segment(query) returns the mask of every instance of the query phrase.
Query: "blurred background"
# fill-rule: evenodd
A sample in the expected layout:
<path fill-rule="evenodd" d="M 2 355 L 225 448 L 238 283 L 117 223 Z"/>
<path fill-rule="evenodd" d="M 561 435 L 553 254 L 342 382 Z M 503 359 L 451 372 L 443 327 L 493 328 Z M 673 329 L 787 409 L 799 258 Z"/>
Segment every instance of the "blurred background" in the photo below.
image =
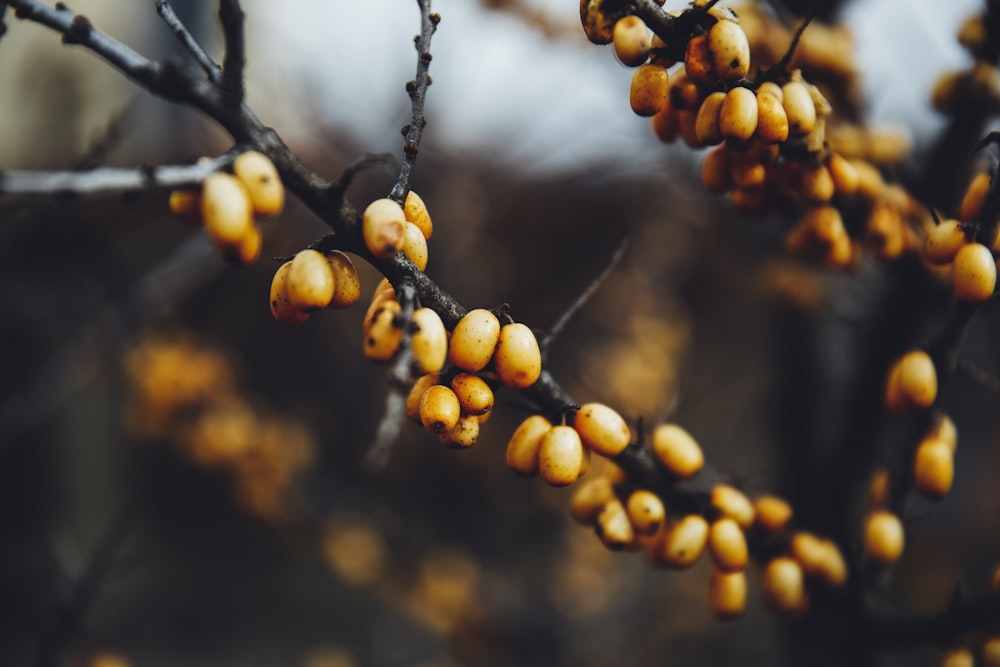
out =
<path fill-rule="evenodd" d="M 504 466 L 504 443 L 529 409 L 514 393 L 503 393 L 475 448 L 454 453 L 412 423 L 405 426 L 386 469 L 373 473 L 363 464 L 385 405 L 384 368 L 366 363 L 360 353 L 363 306 L 316 314 L 300 328 L 275 323 L 266 304 L 275 256 L 290 255 L 326 231 L 296 200 L 265 226 L 264 258 L 247 269 L 226 265 L 200 230 L 171 218 L 163 192 L 88 198 L 0 199 L 0 665 L 164 666 L 627 665 L 840 664 L 829 648 L 844 637 L 833 624 L 779 622 L 765 612 L 752 576 L 750 609 L 738 623 L 718 623 L 708 610 L 708 559 L 684 574 L 653 570 L 641 554 L 612 554 L 566 513 L 571 492 L 517 477 Z M 793 500 L 802 526 L 837 537 L 855 551 L 866 478 L 905 435 L 905 426 L 880 414 L 881 379 L 895 355 L 934 336 L 949 312 L 949 291 L 910 262 L 885 267 L 867 258 L 850 274 L 792 261 L 783 250 L 789 216 L 743 214 L 699 184 L 700 151 L 659 143 L 627 106 L 630 72 L 581 34 L 576 4 L 567 0 L 438 0 L 426 130 L 414 183 L 435 221 L 428 274 L 469 308 L 509 303 L 516 318 L 544 332 L 605 267 L 623 238 L 630 241 L 623 259 L 553 348 L 548 366 L 575 399 L 613 404 L 633 423 L 678 419 L 700 440 L 709 462 L 706 480 L 728 479 L 751 493 L 778 492 Z M 312 168 L 329 179 L 367 152 L 400 152 L 419 15 L 411 0 L 246 2 L 249 103 Z M 198 115 L 154 99 L 78 48 L 64 48 L 52 33 L 10 17 L 0 48 L 0 169 L 177 163 L 228 150 L 227 136 Z M 961 433 L 955 491 L 941 502 L 914 501 L 905 559 L 880 594 L 887 610 L 935 612 L 952 600 L 956 586 L 982 592 L 1000 552 L 996 396 L 980 386 L 959 380 L 943 401 Z M 970 63 L 954 34 L 979 2 L 859 0 L 835 8 L 853 33 L 864 117 L 908 132 L 914 153 L 895 175 L 912 184 L 946 123 L 927 103 L 936 77 Z M 150 3 L 80 0 L 72 5 L 100 27 L 151 57 L 183 56 Z M 963 356 L 996 373 L 995 310 L 985 307 L 969 333 Z M 172 4 L 214 55 L 220 50 L 213 3 L 179 0 Z M 348 196 L 358 207 L 388 192 L 395 166 L 365 172 Z M 873 665 L 934 664 L 939 646 L 870 656 Z M 359 265 L 367 298 L 379 276 Z"/>

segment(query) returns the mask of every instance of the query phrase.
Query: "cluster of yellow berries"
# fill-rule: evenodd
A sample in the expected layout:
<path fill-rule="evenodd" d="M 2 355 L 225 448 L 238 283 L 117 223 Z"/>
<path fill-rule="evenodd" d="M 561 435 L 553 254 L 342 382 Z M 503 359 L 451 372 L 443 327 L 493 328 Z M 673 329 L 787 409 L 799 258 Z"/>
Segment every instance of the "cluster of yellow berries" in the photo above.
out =
<path fill-rule="evenodd" d="M 179 190 L 171 192 L 169 202 L 170 211 L 179 218 L 203 224 L 206 232 L 223 257 L 240 264 L 250 264 L 260 257 L 261 249 L 261 232 L 254 218 L 273 216 L 280 212 L 284 205 L 284 188 L 277 171 L 270 159 L 257 151 L 248 151 L 237 156 L 232 165 L 233 173 L 215 172 L 204 179 L 199 190 Z"/>
<path fill-rule="evenodd" d="M 939 78 L 932 93 L 932 103 L 937 110 L 948 115 L 955 115 L 971 108 L 980 108 L 994 114 L 1000 107 L 1000 72 L 997 67 L 995 52 L 996 35 L 990 35 L 991 27 L 995 26 L 995 18 L 988 14 L 996 10 L 989 6 L 985 13 L 969 16 L 959 30 L 958 41 L 974 57 L 974 62 L 968 69 L 946 73 Z"/>

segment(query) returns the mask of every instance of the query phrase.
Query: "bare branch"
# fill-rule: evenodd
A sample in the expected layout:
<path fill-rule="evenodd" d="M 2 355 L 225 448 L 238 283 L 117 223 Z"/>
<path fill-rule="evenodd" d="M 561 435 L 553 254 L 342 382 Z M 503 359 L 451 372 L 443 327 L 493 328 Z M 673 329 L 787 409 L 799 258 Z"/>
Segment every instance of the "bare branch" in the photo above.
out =
<path fill-rule="evenodd" d="M 153 189 L 190 187 L 198 184 L 210 174 L 226 167 L 234 160 L 238 152 L 234 150 L 213 159 L 187 165 L 146 166 L 135 168 L 99 168 L 83 171 L 12 171 L 0 172 L 0 194 L 13 195 L 41 195 L 64 194 L 80 195 L 107 192 L 118 192 Z"/>
<path fill-rule="evenodd" d="M 350 187 L 355 177 L 364 172 L 375 167 L 393 164 L 397 161 L 394 155 L 387 153 L 378 153 L 376 154 L 367 154 L 356 160 L 346 167 L 339 178 L 335 181 L 335 186 L 341 193 L 345 193 Z"/>
<path fill-rule="evenodd" d="M 216 63 L 212 59 L 181 21 L 167 0 L 157 0 L 156 7 L 157 12 L 166 24 L 174 33 L 183 46 L 199 64 L 205 72 L 209 80 L 216 83 L 220 81 L 222 76 L 222 68 Z"/>
<path fill-rule="evenodd" d="M 242 103 L 245 96 L 244 76 L 245 60 L 244 23 L 244 14 L 238 0 L 220 0 L 219 15 L 223 30 L 225 49 L 221 81 L 221 87 L 230 102 L 236 105 Z"/>
<path fill-rule="evenodd" d="M 426 121 L 424 113 L 424 104 L 427 90 L 432 81 L 428 73 L 431 60 L 430 46 L 432 37 L 440 20 L 440 15 L 430 12 L 431 0 L 417 0 L 421 15 L 421 33 L 415 37 L 415 47 L 418 54 L 416 77 L 405 85 L 411 100 L 411 114 L 409 124 L 403 128 L 404 140 L 404 157 L 399 177 L 388 196 L 402 205 L 410 188 L 410 183 Z"/>

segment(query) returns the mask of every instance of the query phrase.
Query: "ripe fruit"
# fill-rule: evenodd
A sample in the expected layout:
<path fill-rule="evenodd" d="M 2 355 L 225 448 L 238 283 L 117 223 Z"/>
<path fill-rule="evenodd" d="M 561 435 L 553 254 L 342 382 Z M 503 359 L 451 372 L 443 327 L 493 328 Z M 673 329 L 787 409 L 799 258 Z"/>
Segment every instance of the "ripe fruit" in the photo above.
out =
<path fill-rule="evenodd" d="M 876 562 L 888 565 L 896 562 L 902 554 L 904 549 L 904 530 L 901 522 L 897 516 L 887 510 L 874 510 L 868 516 L 865 528 L 865 549 L 869 558 Z"/>
<path fill-rule="evenodd" d="M 989 173 L 983 172 L 976 175 L 972 180 L 963 198 L 960 208 L 960 217 L 962 221 L 968 222 L 972 222 L 978 219 L 982 206 L 984 200 L 990 184 L 991 178 Z"/>
<path fill-rule="evenodd" d="M 715 145 L 721 143 L 724 138 L 720 124 L 720 111 L 723 103 L 727 96 L 722 91 L 716 91 L 709 94 L 702 102 L 697 112 L 695 129 L 699 142 L 705 145 Z"/>
<path fill-rule="evenodd" d="M 711 27 L 708 33 L 708 49 L 715 78 L 722 81 L 731 81 L 743 78 L 748 74 L 750 66 L 750 48 L 748 39 L 740 25 L 732 21 L 720 20 Z"/>
<path fill-rule="evenodd" d="M 426 269 L 429 256 L 427 241 L 419 227 L 411 222 L 406 222 L 402 252 L 413 262 L 416 267 L 422 271 Z"/>
<path fill-rule="evenodd" d="M 543 480 L 554 486 L 564 486 L 572 483 L 580 476 L 584 457 L 584 449 L 578 433 L 571 426 L 559 425 L 553 427 L 542 436 L 538 451 L 538 471 Z"/>
<path fill-rule="evenodd" d="M 484 415 L 491 411 L 494 404 L 494 393 L 487 383 L 479 376 L 466 373 L 457 374 L 452 380 L 451 386 L 458 398 L 464 413 L 476 416 Z"/>
<path fill-rule="evenodd" d="M 709 527 L 707 521 L 700 515 L 690 514 L 669 526 L 665 535 L 659 557 L 660 561 L 667 566 L 680 569 L 690 567 L 697 561 L 704 549 L 708 539 Z"/>
<path fill-rule="evenodd" d="M 449 387 L 442 385 L 433 385 L 426 390 L 421 397 L 419 404 L 419 416 L 424 428 L 433 433 L 440 435 L 453 429 L 458 424 L 461 414 L 460 405 L 455 394 Z"/>
<path fill-rule="evenodd" d="M 570 507 L 572 517 L 578 522 L 585 525 L 592 525 L 604 506 L 616 498 L 611 482 L 608 477 L 593 477 L 581 483 L 574 492 Z"/>
<path fill-rule="evenodd" d="M 230 245 L 219 244 L 218 249 L 222 257 L 227 260 L 238 265 L 248 265 L 256 261 L 260 256 L 262 248 L 262 236 L 259 228 L 256 224 L 252 224 L 247 232 L 238 243 Z"/>
<path fill-rule="evenodd" d="M 464 370 L 475 372 L 482 370 L 492 358 L 499 339 L 501 328 L 499 321 L 493 313 L 484 309 L 475 309 L 466 314 L 455 326 L 449 344 L 449 358 L 454 365 Z"/>
<path fill-rule="evenodd" d="M 757 91 L 758 116 L 757 136 L 762 142 L 770 144 L 784 142 L 788 138 L 790 130 L 788 118 L 780 99 L 770 94 Z"/>
<path fill-rule="evenodd" d="M 996 285 L 997 275 L 997 266 L 989 248 L 979 243 L 968 243 L 960 248 L 955 255 L 953 267 L 953 286 L 956 297 L 963 301 L 978 302 L 985 301 L 992 295 Z"/>
<path fill-rule="evenodd" d="M 250 230 L 253 224 L 252 210 L 250 197 L 243 183 L 234 176 L 221 172 L 216 172 L 209 175 L 203 183 L 201 199 L 201 215 L 207 234 L 218 245 L 230 245 L 238 243 Z"/>
<path fill-rule="evenodd" d="M 708 43 L 708 37 L 704 35 L 696 35 L 689 39 L 685 48 L 684 71 L 689 78 L 696 83 L 707 88 L 716 85 L 718 81 L 718 77 L 714 70 Z"/>
<path fill-rule="evenodd" d="M 832 541 L 819 538 L 808 532 L 797 532 L 792 538 L 790 545 L 791 554 L 799 564 L 806 576 L 816 578 L 822 581 L 830 587 L 838 587 L 846 583 L 847 573 L 846 564 L 839 549 Z"/>
<path fill-rule="evenodd" d="M 769 495 L 762 495 L 755 499 L 753 505 L 756 526 L 769 533 L 779 533 L 785 530 L 793 515 L 793 509 L 787 502 L 777 496 Z"/>
<path fill-rule="evenodd" d="M 717 484 L 710 491 L 710 502 L 719 512 L 721 516 L 734 519 L 743 530 L 748 529 L 754 522 L 754 507 L 745 494 L 733 487 L 725 484 Z"/>
<path fill-rule="evenodd" d="M 736 521 L 728 517 L 719 519 L 711 524 L 708 539 L 709 550 L 718 569 L 725 572 L 733 572 L 745 569 L 749 558 L 747 543 L 742 529 Z"/>
<path fill-rule="evenodd" d="M 309 313 L 296 309 L 289 301 L 286 291 L 288 274 L 291 267 L 291 261 L 287 261 L 279 267 L 272 279 L 269 304 L 273 316 L 277 321 L 290 324 L 301 324 L 308 319 Z"/>
<path fill-rule="evenodd" d="M 478 438 L 480 423 L 476 416 L 468 415 L 460 417 L 454 427 L 446 431 L 439 436 L 440 441 L 448 447 L 454 449 L 460 449 L 472 446 Z"/>
<path fill-rule="evenodd" d="M 446 330 L 438 314 L 430 308 L 425 307 L 415 310 L 412 316 L 412 321 L 416 328 L 410 339 L 410 345 L 413 358 L 419 372 L 424 374 L 438 372 L 444 365 L 447 356 L 448 342 Z"/>
<path fill-rule="evenodd" d="M 402 331 L 397 322 L 397 318 L 401 310 L 400 304 L 394 300 L 388 300 L 380 306 L 373 315 L 370 325 L 366 328 L 363 346 L 365 357 L 371 361 L 382 362 L 389 361 L 395 354 L 401 341 Z"/>
<path fill-rule="evenodd" d="M 616 17 L 611 16 L 603 10 L 604 0 L 580 0 L 580 11 L 581 23 L 588 39 L 595 44 L 609 44 L 613 38 L 613 31 Z"/>
<path fill-rule="evenodd" d="M 627 500 L 626 508 L 629 519 L 636 532 L 645 535 L 651 535 L 657 532 L 665 519 L 665 509 L 662 501 L 656 494 L 644 489 L 640 489 L 633 492 Z"/>
<path fill-rule="evenodd" d="M 782 88 L 782 103 L 788 119 L 790 136 L 804 136 L 813 130 L 816 124 L 816 108 L 812 97 L 807 87 L 801 83 L 794 80 L 785 84 Z"/>
<path fill-rule="evenodd" d="M 652 440 L 653 451 L 657 458 L 668 471 L 679 478 L 686 479 L 694 476 L 702 467 L 704 463 L 704 458 L 699 445 L 687 431 L 677 424 L 668 423 L 657 426 L 653 433 Z"/>
<path fill-rule="evenodd" d="M 718 146 L 707 152 L 702 163 L 701 175 L 703 184 L 708 191 L 717 194 L 721 194 L 730 190 L 734 184 L 731 174 L 730 151 L 724 146 Z"/>
<path fill-rule="evenodd" d="M 327 306 L 332 299 L 335 287 L 333 270 L 325 257 L 316 250 L 306 249 L 296 254 L 291 263 L 287 279 L 286 292 L 290 304 L 296 309 L 311 312 Z"/>
<path fill-rule="evenodd" d="M 764 570 L 762 586 L 766 604 L 773 612 L 787 616 L 797 616 L 802 614 L 808 606 L 808 601 L 804 585 L 804 578 L 802 570 L 797 561 L 790 557 L 781 556 L 771 560 Z"/>
<path fill-rule="evenodd" d="M 614 457 L 621 453 L 628 445 L 631 437 L 629 427 L 619 413 L 608 406 L 600 403 L 589 403 L 582 406 L 575 416 L 574 425 L 584 444 L 593 451 L 605 457 Z"/>
<path fill-rule="evenodd" d="M 827 163 L 828 168 L 833 181 L 836 194 L 843 196 L 849 196 L 854 194 L 858 190 L 859 182 L 859 176 L 857 168 L 848 160 L 838 153 L 834 153 L 830 157 Z"/>
<path fill-rule="evenodd" d="M 346 308 L 358 302 L 361 296 L 361 285 L 359 276 L 349 256 L 338 250 L 327 252 L 326 257 L 334 276 L 334 291 L 329 304 L 330 308 Z"/>
<path fill-rule="evenodd" d="M 668 70 L 661 66 L 650 64 L 644 64 L 635 70 L 631 81 L 629 98 L 631 107 L 634 113 L 641 116 L 652 116 L 665 109 L 668 104 L 669 80 Z"/>
<path fill-rule="evenodd" d="M 952 262 L 959 249 L 968 243 L 965 232 L 958 220 L 951 219 L 943 221 L 928 230 L 925 245 L 925 256 L 932 264 L 943 265 Z"/>
<path fill-rule="evenodd" d="M 421 197 L 411 190 L 407 195 L 403 205 L 405 219 L 418 227 L 424 236 L 425 240 L 429 240 L 433 231 L 433 224 L 427 208 Z"/>
<path fill-rule="evenodd" d="M 394 201 L 387 198 L 372 201 L 365 210 L 362 219 L 362 233 L 365 244 L 371 253 L 377 258 L 390 258 L 402 249 L 405 238 L 406 222 L 405 215 L 402 208 Z"/>
<path fill-rule="evenodd" d="M 197 223 L 201 223 L 201 195 L 200 191 L 192 190 L 175 190 L 170 192 L 168 201 L 169 209 L 173 215 L 184 221 Z"/>
<path fill-rule="evenodd" d="M 746 577 L 744 571 L 730 572 L 724 572 L 717 570 L 713 570 L 710 582 L 710 608 L 717 618 L 724 620 L 736 619 L 743 614 L 746 608 L 747 596 L 747 586 Z"/>
<path fill-rule="evenodd" d="M 546 419 L 540 415 L 534 415 L 524 420 L 515 431 L 508 442 L 506 453 L 506 463 L 512 470 L 522 475 L 535 475 L 538 471 L 538 454 L 542 439 L 548 431 L 552 429 L 552 424 Z"/>
<path fill-rule="evenodd" d="M 265 217 L 277 214 L 282 210 L 284 203 L 284 188 L 276 168 L 268 157 L 256 151 L 246 151 L 238 156 L 233 162 L 233 171 L 235 175 L 246 187 L 251 200 L 254 214 Z"/>
<path fill-rule="evenodd" d="M 531 386 L 541 374 L 541 353 L 536 339 L 530 328 L 521 323 L 511 323 L 501 327 L 493 356 L 494 366 L 498 377 L 505 385 L 519 389 Z M 453 333 L 452 343 L 455 337 Z"/>
<path fill-rule="evenodd" d="M 892 411 L 899 412 L 912 407 L 925 408 L 933 404 L 937 394 L 937 379 L 935 366 L 929 355 L 921 350 L 915 350 L 907 353 L 896 362 L 890 371 L 886 388 L 886 405 Z"/>
<path fill-rule="evenodd" d="M 676 110 L 672 107 L 669 100 L 667 106 L 652 117 L 651 123 L 655 136 L 662 142 L 667 143 L 671 143 L 676 139 L 679 129 L 679 121 Z"/>
<path fill-rule="evenodd" d="M 420 377 L 415 381 L 407 395 L 406 402 L 406 414 L 409 419 L 417 423 L 421 423 L 419 408 L 420 400 L 424 392 L 430 387 L 439 383 L 440 377 L 440 373 L 430 373 Z"/>
<path fill-rule="evenodd" d="M 758 104 L 755 94 L 750 89 L 743 87 L 737 87 L 728 91 L 720 109 L 720 129 L 725 137 L 741 141 L 748 141 L 758 127 Z"/>
<path fill-rule="evenodd" d="M 635 532 L 622 502 L 618 499 L 614 498 L 604 505 L 597 515 L 595 525 L 597 534 L 608 549 L 616 551 L 624 549 L 633 543 L 635 539 Z"/>
<path fill-rule="evenodd" d="M 942 498 L 949 492 L 953 482 L 954 474 L 954 448 L 944 441 L 939 439 L 924 439 L 917 448 L 914 459 L 914 480 L 917 488 L 924 494 L 933 498 Z"/>
<path fill-rule="evenodd" d="M 645 23 L 638 16 L 630 15 L 617 21 L 613 30 L 613 46 L 615 55 L 623 65 L 630 67 L 636 67 L 645 62 L 648 57 L 651 44 L 650 32 Z"/>

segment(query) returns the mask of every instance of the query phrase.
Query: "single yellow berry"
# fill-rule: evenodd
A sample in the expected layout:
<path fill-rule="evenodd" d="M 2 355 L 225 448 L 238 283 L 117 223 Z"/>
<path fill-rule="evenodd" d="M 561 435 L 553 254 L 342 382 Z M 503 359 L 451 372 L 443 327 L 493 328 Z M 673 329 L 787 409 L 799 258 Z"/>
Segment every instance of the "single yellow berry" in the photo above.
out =
<path fill-rule="evenodd" d="M 774 612 L 783 616 L 801 616 L 808 607 L 808 598 L 805 591 L 803 571 L 797 561 L 790 557 L 782 556 L 770 560 L 764 571 L 762 585 L 766 604 Z"/>
<path fill-rule="evenodd" d="M 960 219 L 965 222 L 973 222 L 977 220 L 980 214 L 985 197 L 990 185 L 991 177 L 989 173 L 984 172 L 976 175 L 972 180 L 963 198 L 960 208 Z"/>
<path fill-rule="evenodd" d="M 613 43 L 614 53 L 621 63 L 629 67 L 636 67 L 642 64 L 647 60 L 651 44 L 650 32 L 645 23 L 638 16 L 630 15 L 622 18 L 616 22 L 613 31 Z"/>
<path fill-rule="evenodd" d="M 364 330 L 363 350 L 366 358 L 376 362 L 385 362 L 391 360 L 400 346 L 402 331 L 397 320 L 401 311 L 401 305 L 396 300 L 388 300 L 381 304 L 372 316 L 371 323 Z"/>
<path fill-rule="evenodd" d="M 904 548 L 904 531 L 902 523 L 896 515 L 887 510 L 874 510 L 868 516 L 865 528 L 865 549 L 869 558 L 876 562 L 888 565 L 896 562 L 902 555 Z"/>
<path fill-rule="evenodd" d="M 753 524 L 755 515 L 753 505 L 744 493 L 729 485 L 723 484 L 717 484 L 710 491 L 710 502 L 719 512 L 721 516 L 734 519 L 743 530 L 747 529 Z"/>
<path fill-rule="evenodd" d="M 282 210 L 284 203 L 284 188 L 276 168 L 268 157 L 256 151 L 248 151 L 238 155 L 233 164 L 233 173 L 246 187 L 251 199 L 254 214 L 265 217 L 277 214 Z"/>
<path fill-rule="evenodd" d="M 657 495 L 646 489 L 638 489 L 629 495 L 626 505 L 629 518 L 635 531 L 643 535 L 651 535 L 656 533 L 662 525 L 665 518 L 665 509 L 662 501 Z"/>
<path fill-rule="evenodd" d="M 454 365 L 464 370 L 474 372 L 482 370 L 492 358 L 499 339 L 501 328 L 499 320 L 492 312 L 484 309 L 475 309 L 466 314 L 455 326 L 449 344 L 449 358 Z"/>
<path fill-rule="evenodd" d="M 688 568 L 696 562 L 704 550 L 708 539 L 709 525 L 701 515 L 689 514 L 669 526 L 664 536 L 661 551 L 658 555 L 660 562 L 669 567 L 680 569 Z"/>
<path fill-rule="evenodd" d="M 530 386 L 538 379 L 541 373 L 541 355 L 537 341 L 531 329 L 522 323 L 510 323 L 501 327 L 493 356 L 495 370 L 499 379 L 507 386 L 520 389 Z"/>
<path fill-rule="evenodd" d="M 287 280 L 286 292 L 291 305 L 297 309 L 309 312 L 326 307 L 331 301 L 335 288 L 335 279 L 332 268 L 324 255 L 315 250 L 305 249 L 296 254 L 292 261 Z"/>
<path fill-rule="evenodd" d="M 195 223 L 201 223 L 201 195 L 200 191 L 192 190 L 175 190 L 170 192 L 168 201 L 169 209 L 173 215 L 183 221 Z"/>
<path fill-rule="evenodd" d="M 714 521 L 710 527 L 708 539 L 709 550 L 718 569 L 725 572 L 733 572 L 745 569 L 749 556 L 747 544 L 743 530 L 735 520 L 727 517 Z"/>
<path fill-rule="evenodd" d="M 758 104 L 754 92 L 747 88 L 739 86 L 732 89 L 728 92 L 721 106 L 719 120 L 721 132 L 725 137 L 741 141 L 747 141 L 752 137 L 758 127 Z"/>
<path fill-rule="evenodd" d="M 782 532 L 786 529 L 793 515 L 793 508 L 784 500 L 774 495 L 761 495 L 754 500 L 753 506 L 755 518 L 755 525 L 768 533 L 774 534 Z"/>
<path fill-rule="evenodd" d="M 609 406 L 599 403 L 589 403 L 582 406 L 575 416 L 574 425 L 584 444 L 596 453 L 609 458 L 618 455 L 628 446 L 631 436 L 629 427 L 619 413 Z"/>
<path fill-rule="evenodd" d="M 726 93 L 719 91 L 715 91 L 706 96 L 699 108 L 696 116 L 695 125 L 696 134 L 700 143 L 706 146 L 720 144 L 724 139 L 720 123 L 720 112 L 722 105 L 726 98 Z"/>
<path fill-rule="evenodd" d="M 680 478 L 685 479 L 692 477 L 700 471 L 704 463 L 704 458 L 700 447 L 695 439 L 681 426 L 671 423 L 658 425 L 653 433 L 652 440 L 653 452 L 664 467 L 672 474 Z"/>
<path fill-rule="evenodd" d="M 646 64 L 636 68 L 631 81 L 629 98 L 631 107 L 634 113 L 641 116 L 652 116 L 664 110 L 668 106 L 669 74 L 666 68 L 651 64 Z"/>
<path fill-rule="evenodd" d="M 950 491 L 954 476 L 954 449 L 945 441 L 938 439 L 924 439 L 917 448 L 914 459 L 914 479 L 917 489 L 931 498 L 942 498 Z"/>
<path fill-rule="evenodd" d="M 628 547 L 635 541 L 635 531 L 630 521 L 626 510 L 619 499 L 614 498 L 601 509 L 596 518 L 595 527 L 597 534 L 608 549 L 618 551 Z"/>
<path fill-rule="evenodd" d="M 477 441 L 479 433 L 480 425 L 478 418 L 472 415 L 465 415 L 460 417 L 458 421 L 454 427 L 440 434 L 439 438 L 442 443 L 449 448 L 454 449 L 461 449 L 470 447 Z"/>
<path fill-rule="evenodd" d="M 429 373 L 418 378 L 411 387 L 407 395 L 406 402 L 406 414 L 409 419 L 417 423 L 421 423 L 419 408 L 421 398 L 424 392 L 432 386 L 439 384 L 440 378 L 440 373 Z"/>
<path fill-rule="evenodd" d="M 582 470 L 584 455 L 584 449 L 578 433 L 571 426 L 559 425 L 553 427 L 543 435 L 538 452 L 538 471 L 542 479 L 553 486 L 564 486 L 570 484 L 578 479 Z"/>
<path fill-rule="evenodd" d="M 546 419 L 539 415 L 533 415 L 524 420 L 515 431 L 508 442 L 506 453 L 506 462 L 509 467 L 520 475 L 533 475 L 538 473 L 538 454 L 542 439 L 552 428 L 552 424 Z"/>
<path fill-rule="evenodd" d="M 404 216 L 407 221 L 416 225 L 421 231 L 426 241 L 429 240 L 433 231 L 433 224 L 426 205 L 420 196 L 412 190 L 408 193 L 404 203 Z"/>
<path fill-rule="evenodd" d="M 989 248 L 979 243 L 969 243 L 962 246 L 955 254 L 953 266 L 953 287 L 956 297 L 963 301 L 980 302 L 989 299 L 995 289 L 997 277 L 997 265 Z"/>
<path fill-rule="evenodd" d="M 355 267 L 349 256 L 338 250 L 327 252 L 326 257 L 334 276 L 334 291 L 329 304 L 330 308 L 346 308 L 358 302 L 361 297 L 361 287 L 360 278 Z"/>
<path fill-rule="evenodd" d="M 732 81 L 743 78 L 748 74 L 750 67 L 750 45 L 746 34 L 741 26 L 733 21 L 719 20 L 710 29 L 708 33 L 708 49 L 710 53 L 712 67 L 717 80 L 726 81 Z"/>
<path fill-rule="evenodd" d="M 593 525 L 604 506 L 616 498 L 611 481 L 606 477 L 593 477 L 581 483 L 576 489 L 571 500 L 570 508 L 572 517 L 579 523 L 586 525 Z"/>
<path fill-rule="evenodd" d="M 428 388 L 420 398 L 419 407 L 419 414 L 421 422 L 426 430 L 439 435 L 447 432 L 455 428 L 461 416 L 460 404 L 455 394 L 449 387 L 442 385 L 433 385 Z"/>
<path fill-rule="evenodd" d="M 447 333 L 440 317 L 435 311 L 426 307 L 413 311 L 412 322 L 415 326 L 415 330 L 412 335 L 410 341 L 412 355 L 419 373 L 432 373 L 440 371 L 447 359 L 448 342 Z"/>
<path fill-rule="evenodd" d="M 201 198 L 201 215 L 207 234 L 218 245 L 230 245 L 239 243 L 250 230 L 253 225 L 252 208 L 249 194 L 242 182 L 230 174 L 221 172 L 216 172 L 209 175 L 203 183 Z"/>
<path fill-rule="evenodd" d="M 487 382 L 477 375 L 462 373 L 455 376 L 452 380 L 451 385 L 459 399 L 463 412 L 471 415 L 480 416 L 489 412 L 494 404 L 494 394 Z"/>
<path fill-rule="evenodd" d="M 710 607 L 714 615 L 721 620 L 732 620 L 741 616 L 746 609 L 747 597 L 747 584 L 745 572 L 741 571 L 731 572 L 726 572 L 718 570 L 713 570 L 710 582 Z"/>
<path fill-rule="evenodd" d="M 289 301 L 286 290 L 288 274 L 291 267 L 291 261 L 287 261 L 279 267 L 272 280 L 270 291 L 270 309 L 276 321 L 291 324 L 301 324 L 308 319 L 309 313 L 296 309 Z"/>
<path fill-rule="evenodd" d="M 950 219 L 941 222 L 928 230 L 924 248 L 926 257 L 931 263 L 939 265 L 949 264 L 953 261 L 958 250 L 968 242 L 963 228 L 958 220 Z"/>
<path fill-rule="evenodd" d="M 788 119 L 790 136 L 804 136 L 810 133 L 816 125 L 816 107 L 808 88 L 803 83 L 792 81 L 785 84 L 782 88 L 782 103 Z"/>
<path fill-rule="evenodd" d="M 411 222 L 406 222 L 402 251 L 414 264 L 421 271 L 425 271 L 428 261 L 429 255 L 427 241 L 419 227 L 415 224 Z"/>
<path fill-rule="evenodd" d="M 402 249 L 405 240 L 406 222 L 405 215 L 402 208 L 393 200 L 385 198 L 372 201 L 365 210 L 362 217 L 362 233 L 364 241 L 368 249 L 376 258 L 390 258 Z"/>

